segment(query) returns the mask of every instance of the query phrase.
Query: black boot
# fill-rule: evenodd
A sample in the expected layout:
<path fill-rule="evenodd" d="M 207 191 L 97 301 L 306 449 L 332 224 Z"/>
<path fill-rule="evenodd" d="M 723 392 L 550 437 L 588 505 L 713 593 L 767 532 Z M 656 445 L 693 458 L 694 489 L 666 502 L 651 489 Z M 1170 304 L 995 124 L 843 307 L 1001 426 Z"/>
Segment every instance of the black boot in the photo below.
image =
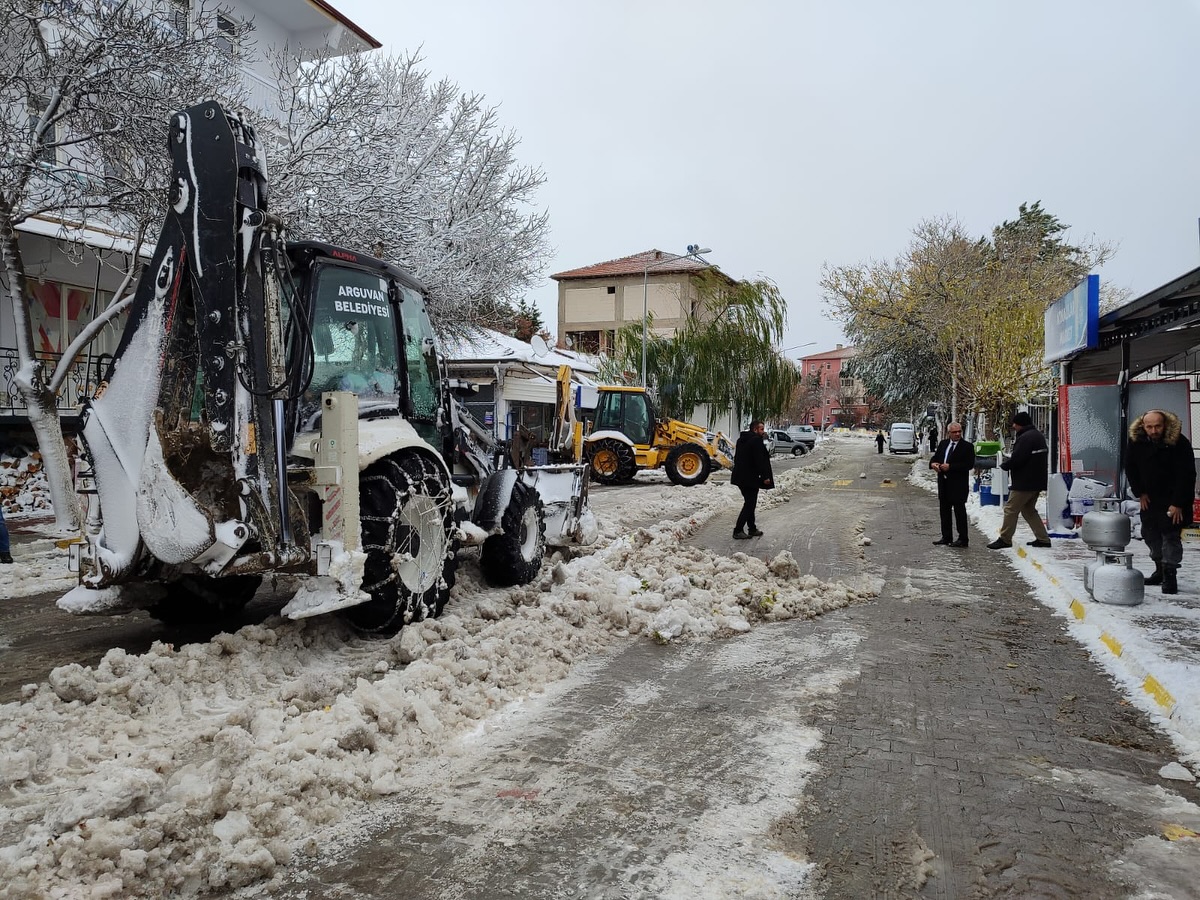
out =
<path fill-rule="evenodd" d="M 1161 560 L 1153 560 L 1155 564 L 1155 572 L 1145 578 L 1145 584 L 1151 586 L 1161 585 L 1163 583 L 1164 573 L 1163 564 Z"/>
<path fill-rule="evenodd" d="M 1166 565 L 1163 570 L 1162 585 L 1161 590 L 1162 594 L 1178 594 L 1177 575 L 1177 566 Z"/>

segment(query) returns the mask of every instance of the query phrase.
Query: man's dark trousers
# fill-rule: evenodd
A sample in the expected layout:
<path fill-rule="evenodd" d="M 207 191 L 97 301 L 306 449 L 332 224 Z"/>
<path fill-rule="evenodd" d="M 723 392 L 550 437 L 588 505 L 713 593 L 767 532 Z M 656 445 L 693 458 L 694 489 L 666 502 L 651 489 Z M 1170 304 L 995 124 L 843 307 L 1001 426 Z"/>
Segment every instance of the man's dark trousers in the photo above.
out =
<path fill-rule="evenodd" d="M 758 486 L 738 486 L 744 498 L 744 503 L 735 525 L 735 532 L 741 531 L 744 527 L 751 531 L 756 530 L 755 518 L 757 499 L 759 492 Z"/>
<path fill-rule="evenodd" d="M 967 512 L 965 501 L 956 501 L 949 498 L 946 490 L 942 489 L 939 493 L 939 509 L 941 525 L 941 538 L 948 543 L 954 540 L 952 529 L 952 513 L 953 515 L 953 523 L 956 528 L 961 540 L 967 541 L 969 537 Z"/>

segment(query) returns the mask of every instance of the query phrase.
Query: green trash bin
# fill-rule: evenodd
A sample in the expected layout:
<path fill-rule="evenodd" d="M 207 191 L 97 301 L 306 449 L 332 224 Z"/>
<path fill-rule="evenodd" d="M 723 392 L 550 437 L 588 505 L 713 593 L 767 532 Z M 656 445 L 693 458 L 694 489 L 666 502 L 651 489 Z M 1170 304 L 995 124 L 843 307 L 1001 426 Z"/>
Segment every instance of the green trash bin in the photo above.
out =
<path fill-rule="evenodd" d="M 988 469 L 995 468 L 998 463 L 998 457 L 1002 447 L 1001 441 L 976 441 L 975 446 L 976 459 L 975 466 L 978 469 Z"/>

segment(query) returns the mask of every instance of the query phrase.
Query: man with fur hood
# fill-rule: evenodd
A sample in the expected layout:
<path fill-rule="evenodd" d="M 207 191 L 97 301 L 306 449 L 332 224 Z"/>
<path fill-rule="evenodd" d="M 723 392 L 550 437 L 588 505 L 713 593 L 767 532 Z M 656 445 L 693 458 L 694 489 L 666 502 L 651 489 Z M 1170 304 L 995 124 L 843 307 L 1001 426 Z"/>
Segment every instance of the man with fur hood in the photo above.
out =
<path fill-rule="evenodd" d="M 1171 412 L 1153 409 L 1142 414 L 1130 427 L 1125 463 L 1125 473 L 1131 490 L 1140 500 L 1142 537 L 1155 564 L 1155 572 L 1145 579 L 1148 585 L 1161 585 L 1163 594 L 1177 594 L 1177 571 L 1182 561 L 1181 529 L 1192 523 L 1196 478 L 1195 460 L 1191 444 L 1183 434 L 1179 418 Z"/>

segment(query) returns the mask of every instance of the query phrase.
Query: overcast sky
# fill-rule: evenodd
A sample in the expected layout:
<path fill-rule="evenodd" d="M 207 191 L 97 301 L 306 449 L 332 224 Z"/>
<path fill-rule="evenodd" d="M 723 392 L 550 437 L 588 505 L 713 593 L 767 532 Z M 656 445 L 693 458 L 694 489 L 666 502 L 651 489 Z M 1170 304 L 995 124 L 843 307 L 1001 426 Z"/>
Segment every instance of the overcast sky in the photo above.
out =
<path fill-rule="evenodd" d="M 1200 264 L 1200 178 L 1195 56 L 1200 10 L 1198 0 L 977 0 L 863 0 L 859 2 L 656 0 L 575 3 L 562 0 L 470 0 L 398 4 L 393 0 L 334 0 L 334 5 L 397 54 L 421 47 L 427 69 L 498 106 L 501 123 L 521 137 L 521 162 L 542 167 L 548 177 L 539 202 L 549 213 L 554 254 L 534 296 L 551 331 L 557 332 L 557 292 L 550 274 L 654 248 L 681 253 L 693 242 L 712 249 L 707 258 L 733 277 L 769 276 L 778 283 L 789 304 L 789 328 L 782 347 L 816 341 L 791 357 L 831 348 L 843 338 L 820 298 L 820 269 L 902 254 L 916 225 L 926 218 L 953 216 L 977 236 L 1017 214 L 1019 203 L 1037 201 L 1070 226 L 1074 241 L 1093 237 L 1119 245 L 1118 255 L 1099 274 L 1139 296 Z"/>

